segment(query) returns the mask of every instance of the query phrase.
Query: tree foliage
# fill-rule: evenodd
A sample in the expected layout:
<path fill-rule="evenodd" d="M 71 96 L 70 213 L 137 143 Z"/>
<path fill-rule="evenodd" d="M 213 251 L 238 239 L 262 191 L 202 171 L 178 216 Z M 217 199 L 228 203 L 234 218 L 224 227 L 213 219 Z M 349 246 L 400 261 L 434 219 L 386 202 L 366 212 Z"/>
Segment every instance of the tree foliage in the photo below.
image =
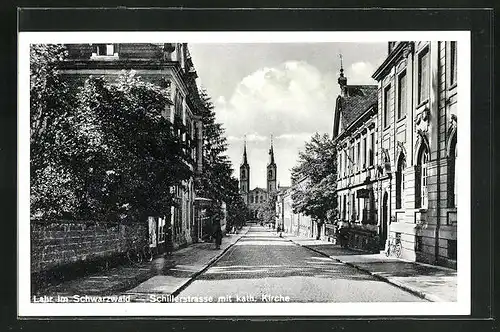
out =
<path fill-rule="evenodd" d="M 64 56 L 64 48 L 56 45 L 36 45 L 31 48 L 31 215 L 45 217 L 59 217 L 68 215 L 74 218 L 103 218 L 107 220 L 126 215 L 136 217 L 147 215 L 163 215 L 171 205 L 175 204 L 171 190 L 171 186 L 179 186 L 192 175 L 188 165 L 191 161 L 185 144 L 176 133 L 185 130 L 180 124 L 171 124 L 161 114 L 171 102 L 163 88 L 143 81 L 132 72 L 123 72 L 115 82 L 109 82 L 99 77 L 89 77 L 83 85 L 71 90 L 58 74 L 55 64 Z"/>
<path fill-rule="evenodd" d="M 233 171 L 230 160 L 226 154 L 227 148 L 227 140 L 225 136 L 225 131 L 221 124 L 216 121 L 215 108 L 210 98 L 205 90 L 200 90 L 200 97 L 204 106 L 200 111 L 202 120 L 204 141 L 203 148 L 203 173 L 199 179 L 196 187 L 198 196 L 209 198 L 215 201 L 224 201 L 226 204 L 228 218 L 227 223 L 228 227 L 241 224 L 248 216 L 248 211 L 239 192 L 238 180 L 233 175 Z"/>
<path fill-rule="evenodd" d="M 268 193 L 268 199 L 260 203 L 256 206 L 258 218 L 265 222 L 274 223 L 276 219 L 276 207 L 277 193 L 275 192 L 272 192 Z"/>
<path fill-rule="evenodd" d="M 293 186 L 292 190 L 293 208 L 296 213 L 301 213 L 310 216 L 320 222 L 331 221 L 337 205 L 336 192 L 336 158 L 334 142 L 329 138 L 327 134 L 321 135 L 317 133 L 312 136 L 310 141 L 305 143 L 305 149 L 299 153 L 299 159 L 298 163 L 292 170 L 292 180 Z"/>

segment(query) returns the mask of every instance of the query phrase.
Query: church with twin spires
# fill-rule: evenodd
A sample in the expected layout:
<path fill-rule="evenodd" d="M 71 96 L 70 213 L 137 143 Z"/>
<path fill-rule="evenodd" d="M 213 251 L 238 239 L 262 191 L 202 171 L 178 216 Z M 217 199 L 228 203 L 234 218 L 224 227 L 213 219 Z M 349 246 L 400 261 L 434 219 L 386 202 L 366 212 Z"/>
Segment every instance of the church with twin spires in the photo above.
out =
<path fill-rule="evenodd" d="M 267 165 L 267 188 L 262 188 L 256 187 L 250 191 L 250 166 L 248 162 L 247 154 L 246 139 L 244 143 L 243 160 L 240 169 L 240 193 L 245 203 L 252 212 L 255 218 L 259 218 L 258 211 L 261 204 L 268 201 L 270 193 L 276 192 L 277 188 L 277 166 L 275 162 L 274 155 L 272 137 L 269 152 L 269 161 Z"/>

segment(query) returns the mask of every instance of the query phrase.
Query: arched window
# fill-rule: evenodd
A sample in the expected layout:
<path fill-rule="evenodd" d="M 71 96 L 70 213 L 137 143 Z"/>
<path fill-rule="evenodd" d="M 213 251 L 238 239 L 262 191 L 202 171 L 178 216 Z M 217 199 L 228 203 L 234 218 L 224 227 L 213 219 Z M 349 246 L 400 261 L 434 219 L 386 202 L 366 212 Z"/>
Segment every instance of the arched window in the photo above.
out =
<path fill-rule="evenodd" d="M 457 139 L 455 134 L 451 142 L 450 151 L 448 158 L 448 207 L 452 208 L 456 207 L 456 191 L 457 177 L 456 170 L 457 146 Z"/>
<path fill-rule="evenodd" d="M 404 181 L 404 170 L 406 167 L 406 161 L 404 155 L 402 154 L 399 159 L 398 162 L 396 176 L 396 209 L 401 209 L 403 205 Z"/>
<path fill-rule="evenodd" d="M 426 147 L 422 146 L 420 153 L 417 160 L 416 175 L 416 194 L 415 196 L 416 208 L 423 208 L 427 207 L 427 188 L 428 166 L 427 164 L 429 160 L 429 156 Z"/>

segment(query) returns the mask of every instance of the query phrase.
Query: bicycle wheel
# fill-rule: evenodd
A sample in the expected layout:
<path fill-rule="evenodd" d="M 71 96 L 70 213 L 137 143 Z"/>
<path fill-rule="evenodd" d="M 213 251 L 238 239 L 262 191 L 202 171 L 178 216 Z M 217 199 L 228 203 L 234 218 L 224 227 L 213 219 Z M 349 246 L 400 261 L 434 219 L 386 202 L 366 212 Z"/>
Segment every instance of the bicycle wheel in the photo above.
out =
<path fill-rule="evenodd" d="M 136 255 L 135 250 L 131 249 L 130 249 L 128 250 L 127 250 L 126 254 L 128 261 L 132 264 L 136 264 Z"/>
<path fill-rule="evenodd" d="M 395 246 L 395 256 L 398 258 L 400 258 L 402 253 L 402 248 L 401 243 L 397 243 Z"/>
<path fill-rule="evenodd" d="M 152 248 L 148 245 L 144 247 L 143 252 L 144 260 L 148 262 L 151 262 L 153 260 L 153 256 L 154 256 Z"/>
<path fill-rule="evenodd" d="M 139 250 L 137 250 L 136 253 L 136 262 L 137 264 L 141 264 L 144 260 L 143 253 Z"/>

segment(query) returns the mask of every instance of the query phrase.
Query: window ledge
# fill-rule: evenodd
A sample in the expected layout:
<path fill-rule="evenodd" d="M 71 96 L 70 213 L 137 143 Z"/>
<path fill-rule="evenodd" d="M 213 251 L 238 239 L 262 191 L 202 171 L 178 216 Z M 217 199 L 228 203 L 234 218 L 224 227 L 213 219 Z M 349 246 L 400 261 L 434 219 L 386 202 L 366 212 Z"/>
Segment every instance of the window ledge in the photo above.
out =
<path fill-rule="evenodd" d="M 114 53 L 113 55 L 97 55 L 96 53 L 92 53 L 91 57 L 89 58 L 92 60 L 115 60 L 119 59 L 118 53 Z"/>
<path fill-rule="evenodd" d="M 417 109 L 427 104 L 428 104 L 429 100 L 429 98 L 426 98 L 426 99 L 422 101 L 417 105 Z"/>
<path fill-rule="evenodd" d="M 449 88 L 448 86 L 448 90 L 451 90 L 457 87 L 457 82 L 454 82 Z"/>
<path fill-rule="evenodd" d="M 401 122 L 406 119 L 406 115 L 402 116 L 401 118 L 397 119 L 397 123 Z"/>

